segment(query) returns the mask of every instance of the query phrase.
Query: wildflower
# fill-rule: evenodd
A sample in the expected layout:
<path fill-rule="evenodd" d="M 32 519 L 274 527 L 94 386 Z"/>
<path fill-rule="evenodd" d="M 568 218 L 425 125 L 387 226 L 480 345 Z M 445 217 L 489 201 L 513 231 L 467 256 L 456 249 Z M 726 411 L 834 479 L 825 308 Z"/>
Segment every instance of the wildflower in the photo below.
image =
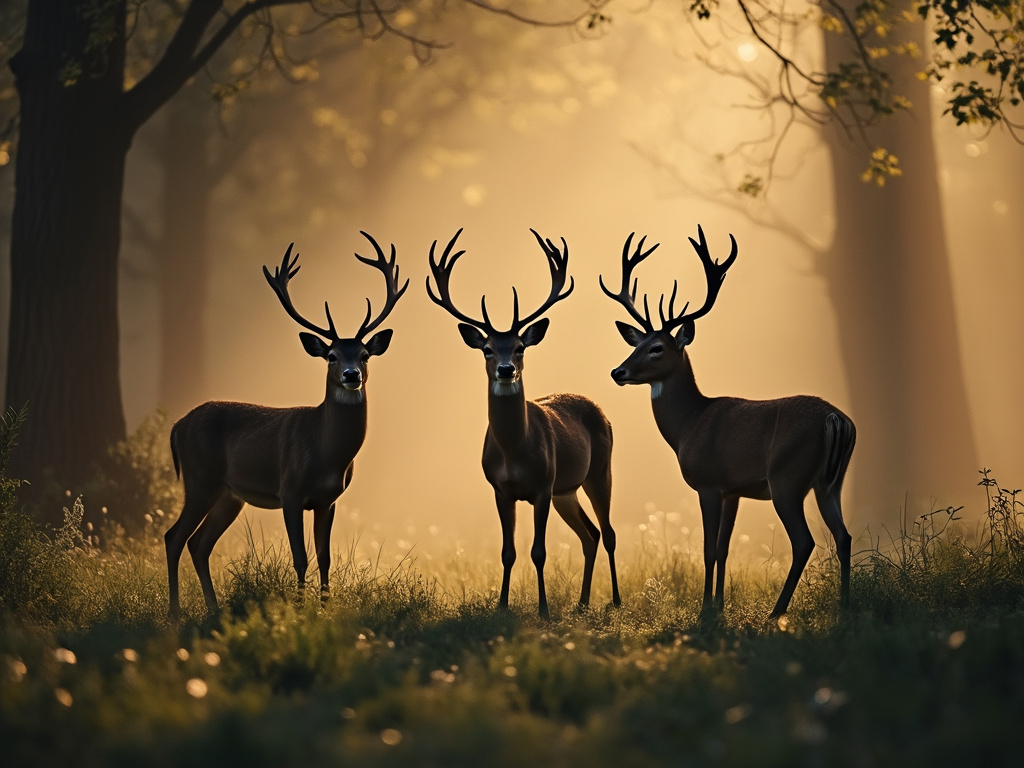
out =
<path fill-rule="evenodd" d="M 218 666 L 221 660 L 220 656 L 214 652 L 209 652 L 203 655 L 204 660 L 207 665 L 213 667 Z"/>
<path fill-rule="evenodd" d="M 400 731 L 392 728 L 382 730 L 381 735 L 381 739 L 383 743 L 389 746 L 394 746 L 398 744 L 402 741 L 402 735 Z"/>
<path fill-rule="evenodd" d="M 199 678 L 190 678 L 186 684 L 186 690 L 188 694 L 197 699 L 205 697 L 208 692 L 208 686 L 206 682 Z"/>
<path fill-rule="evenodd" d="M 66 707 L 71 707 L 73 703 L 73 698 L 70 692 L 63 688 L 57 688 L 54 692 L 56 698 L 60 703 Z"/>
<path fill-rule="evenodd" d="M 76 655 L 71 650 L 64 648 L 58 648 L 54 650 L 54 655 L 57 661 L 69 664 L 75 664 L 77 660 Z"/>

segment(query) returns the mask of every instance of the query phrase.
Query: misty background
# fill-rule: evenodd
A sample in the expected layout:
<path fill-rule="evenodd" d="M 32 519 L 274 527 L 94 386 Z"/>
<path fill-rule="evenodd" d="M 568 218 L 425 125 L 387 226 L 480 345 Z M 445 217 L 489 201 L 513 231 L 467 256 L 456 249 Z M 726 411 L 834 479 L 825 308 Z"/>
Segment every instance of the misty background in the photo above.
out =
<path fill-rule="evenodd" d="M 199 77 L 139 133 L 129 157 L 121 278 L 121 376 L 130 431 L 161 406 L 172 422 L 206 399 L 240 400 L 278 406 L 315 405 L 324 398 L 325 364 L 303 352 L 297 331 L 262 276 L 294 241 L 303 268 L 290 287 L 297 309 L 316 323 L 327 299 L 341 336 L 352 334 L 365 314 L 365 296 L 380 307 L 383 281 L 351 256 L 369 251 L 359 229 L 396 246 L 401 272 L 412 284 L 386 323 L 396 332 L 389 352 L 369 363 L 369 429 L 333 533 L 337 548 L 359 536 L 359 547 L 446 557 L 460 547 L 497 559 L 501 539 L 492 494 L 479 466 L 486 418 L 486 378 L 480 353 L 463 345 L 454 319 L 429 302 L 423 288 L 429 245 L 464 227 L 452 291 L 458 305 L 473 312 L 484 292 L 496 326 L 509 322 L 512 284 L 529 310 L 548 294 L 546 262 L 527 228 L 569 245 L 574 295 L 551 310 L 548 337 L 526 355 L 524 382 L 528 398 L 559 391 L 586 394 L 603 408 L 614 429 L 612 518 L 623 553 L 654 535 L 684 547 L 690 530 L 699 549 L 699 506 L 653 422 L 648 387 L 618 388 L 608 374 L 629 352 L 613 324 L 628 317 L 598 289 L 598 274 L 617 282 L 622 242 L 633 231 L 663 245 L 640 269 L 641 289 L 655 298 L 679 279 L 681 298 L 700 303 L 706 291 L 698 259 L 687 241 L 702 224 L 713 256 L 726 257 L 732 232 L 740 250 L 714 310 L 699 323 L 690 354 L 702 392 L 760 399 L 796 394 L 820 395 L 848 413 L 860 429 L 843 504 L 852 535 L 894 527 L 903 508 L 914 514 L 952 505 L 983 511 L 978 469 L 989 466 L 1004 485 L 1019 485 L 1024 454 L 1018 356 L 1024 335 L 1021 191 L 1024 151 L 1003 132 L 973 132 L 941 119 L 941 96 L 924 83 L 913 113 L 897 118 L 937 164 L 931 173 L 906 172 L 881 190 L 859 179 L 868 153 L 853 142 L 844 160 L 835 135 L 796 124 L 779 145 L 767 194 L 754 199 L 735 190 L 774 147 L 780 123 L 756 107 L 760 75 L 767 79 L 775 63 L 728 19 L 695 27 L 680 8 L 622 5 L 609 29 L 591 40 L 571 30 L 526 27 L 488 14 L 450 15 L 443 37 L 454 44 L 421 64 L 403 39 L 308 41 L 311 64 L 292 67 L 293 82 L 261 77 L 246 92 L 209 98 L 210 82 Z M 939 348 L 958 348 L 958 370 L 937 364 L 932 346 L 891 347 L 897 330 L 877 321 L 895 307 L 927 322 L 895 278 L 857 297 L 864 332 L 842 331 L 837 313 L 844 284 L 830 260 L 839 251 L 846 265 L 870 261 L 874 246 L 842 253 L 852 200 L 881 195 L 899 184 L 909 198 L 927 199 L 928 184 L 939 192 L 939 209 L 900 209 L 900 220 L 854 225 L 867 242 L 894 244 L 907 263 L 936 245 L 915 233 L 928 231 L 947 249 L 951 306 L 937 298 L 948 326 L 923 335 Z M 851 392 L 867 366 L 850 364 L 854 343 L 885 377 L 911 382 L 910 404 L 893 403 L 890 416 L 870 417 Z M 769 502 L 742 501 L 735 539 L 737 553 L 771 546 L 776 515 Z M 878 428 L 900 420 L 920 402 L 936 405 L 901 428 L 915 436 L 912 452 Z M 254 530 L 284 536 L 280 513 L 245 508 Z M 906 472 L 884 476 L 892 451 L 915 457 Z M 548 527 L 552 551 L 575 538 L 556 521 Z M 12 167 L 0 168 L 3 207 L 10 212 Z M 812 500 L 807 515 L 819 545 L 827 540 Z M 532 518 L 520 504 L 519 542 L 532 537 Z M 958 388 L 966 402 L 966 421 L 942 414 L 955 411 Z M 906 279 L 927 286 L 932 274 L 910 269 Z M 5 262 L 2 316 L 6 324 L 9 272 Z M 813 30 L 802 44 L 823 48 Z M 245 535 L 237 523 L 226 538 Z"/>

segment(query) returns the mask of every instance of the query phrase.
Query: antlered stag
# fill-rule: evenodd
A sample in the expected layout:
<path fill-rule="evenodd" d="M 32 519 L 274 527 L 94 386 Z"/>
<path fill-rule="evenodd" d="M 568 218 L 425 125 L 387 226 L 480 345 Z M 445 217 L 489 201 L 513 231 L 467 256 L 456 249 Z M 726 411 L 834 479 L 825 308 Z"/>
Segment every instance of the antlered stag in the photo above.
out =
<path fill-rule="evenodd" d="M 368 358 L 386 352 L 394 331 L 383 329 L 364 341 L 387 317 L 408 286 L 408 280 L 400 289 L 394 245 L 388 259 L 372 236 L 362 232 L 378 254 L 375 260 L 355 254 L 357 259 L 380 271 L 385 276 L 387 295 L 383 309 L 373 321 L 369 298 L 365 318 L 353 338 L 339 338 L 326 302 L 327 328 L 318 327 L 294 309 L 287 286 L 299 269 L 290 244 L 273 277 L 265 266 L 264 275 L 288 314 L 311 333 L 299 332 L 306 353 L 328 361 L 325 400 L 316 407 L 274 408 L 244 403 L 213 401 L 201 404 L 178 421 L 171 430 L 171 448 L 175 469 L 184 481 L 185 501 L 181 515 L 165 536 L 169 580 L 170 616 L 176 620 L 179 610 L 178 563 L 186 541 L 210 612 L 219 610 L 208 563 L 214 545 L 236 518 L 245 503 L 264 508 L 282 508 L 300 592 L 304 587 L 308 563 L 303 534 L 303 510 L 313 509 L 313 534 L 323 597 L 329 593 L 330 539 L 336 500 L 352 480 L 353 460 L 365 439 L 367 420 L 366 387 Z"/>
<path fill-rule="evenodd" d="M 784 614 L 815 544 L 802 511 L 804 498 L 812 488 L 820 511 L 835 540 L 840 563 L 842 607 L 849 606 L 851 540 L 841 512 L 841 488 L 855 443 L 855 424 L 836 407 L 814 396 L 796 396 L 758 402 L 734 397 L 706 397 L 698 389 L 686 348 L 694 339 L 696 321 L 712 309 L 726 273 L 738 254 L 735 239 L 730 235 L 733 250 L 723 265 L 712 260 L 702 229 L 698 226 L 699 242 L 689 238 L 704 267 L 708 293 L 702 307 L 687 314 L 688 302 L 678 314 L 673 313 L 678 284 L 674 284 L 666 316 L 663 295 L 658 306 L 661 328 L 655 329 L 645 295 L 642 315 L 636 305 L 637 282 L 630 284 L 633 269 L 658 247 L 658 243 L 645 251 L 643 237 L 631 255 L 632 233 L 626 241 L 622 253 L 622 282 L 618 293 L 612 293 L 600 279 L 603 292 L 622 305 L 641 328 L 617 321 L 618 331 L 635 350 L 610 374 L 617 385 L 650 383 L 654 417 L 661 434 L 675 452 L 684 480 L 698 493 L 703 522 L 705 577 L 703 610 L 723 607 L 726 558 L 740 498 L 771 499 L 792 544 L 792 565 L 771 616 Z M 717 564 L 717 579 L 713 598 L 712 585 Z"/>
<path fill-rule="evenodd" d="M 539 309 L 520 319 L 517 291 L 513 287 L 514 307 L 511 329 L 496 331 L 488 316 L 484 297 L 481 301 L 482 320 L 464 314 L 453 305 L 448 288 L 452 270 L 465 251 L 452 252 L 461 228 L 446 246 L 439 263 L 435 259 L 436 240 L 430 248 L 430 270 L 437 287 L 436 296 L 427 278 L 427 290 L 431 299 L 460 321 L 458 328 L 467 346 L 483 351 L 488 381 L 488 427 L 484 442 L 482 462 L 485 477 L 493 488 L 503 534 L 502 560 L 503 575 L 499 606 L 507 609 L 511 570 L 516 558 L 514 537 L 516 501 L 523 500 L 533 505 L 535 529 L 531 557 L 537 571 L 540 615 L 546 618 L 548 611 L 543 572 L 546 559 L 545 531 L 551 504 L 580 539 L 584 554 L 584 571 L 579 606 L 588 606 L 598 544 L 602 535 L 610 563 L 613 604 L 620 605 L 614 559 L 615 535 L 610 520 L 612 430 L 597 404 L 577 394 L 552 394 L 532 402 L 525 399 L 522 378 L 525 348 L 542 342 L 550 320 L 537 318 L 573 291 L 573 281 L 563 293 L 567 275 L 568 249 L 563 238 L 563 251 L 531 230 L 548 259 L 551 281 L 551 292 Z M 601 529 L 595 527 L 581 507 L 576 493 L 581 486 L 591 501 Z"/>

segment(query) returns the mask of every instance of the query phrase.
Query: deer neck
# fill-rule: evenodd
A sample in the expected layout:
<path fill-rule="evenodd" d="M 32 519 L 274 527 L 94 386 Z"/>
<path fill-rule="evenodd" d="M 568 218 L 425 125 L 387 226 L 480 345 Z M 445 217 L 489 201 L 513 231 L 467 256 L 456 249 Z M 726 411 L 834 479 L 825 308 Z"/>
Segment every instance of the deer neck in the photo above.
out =
<path fill-rule="evenodd" d="M 699 391 L 688 355 L 683 350 L 680 363 L 668 377 L 651 385 L 652 407 L 655 419 L 660 432 L 670 445 L 677 446 L 690 430 L 709 400 Z"/>
<path fill-rule="evenodd" d="M 328 380 L 326 397 L 320 408 L 321 438 L 325 452 L 338 455 L 339 459 L 349 456 L 348 460 L 357 453 L 365 438 L 367 423 L 367 410 L 365 394 L 365 385 L 357 390 L 348 390 Z"/>
<path fill-rule="evenodd" d="M 507 453 L 518 447 L 526 437 L 528 432 L 527 406 L 521 378 L 514 387 L 502 387 L 491 381 L 489 387 L 488 402 L 489 432 L 501 448 Z"/>

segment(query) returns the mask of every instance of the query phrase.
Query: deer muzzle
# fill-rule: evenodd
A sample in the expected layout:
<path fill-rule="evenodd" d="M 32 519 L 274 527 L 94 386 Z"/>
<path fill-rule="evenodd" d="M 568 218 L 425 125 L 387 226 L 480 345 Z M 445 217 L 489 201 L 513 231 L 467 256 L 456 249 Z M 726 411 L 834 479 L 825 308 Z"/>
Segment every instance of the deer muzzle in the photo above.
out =
<path fill-rule="evenodd" d="M 342 386 L 346 389 L 351 390 L 359 390 L 362 386 L 363 380 L 362 373 L 357 369 L 351 368 L 347 368 L 342 372 L 341 379 Z"/>
<path fill-rule="evenodd" d="M 611 378 L 620 386 L 630 383 L 631 377 L 629 370 L 624 367 L 617 367 L 611 371 Z"/>
<path fill-rule="evenodd" d="M 508 363 L 504 363 L 496 366 L 495 373 L 496 380 L 503 383 L 515 381 L 518 377 L 518 372 L 515 365 Z"/>

